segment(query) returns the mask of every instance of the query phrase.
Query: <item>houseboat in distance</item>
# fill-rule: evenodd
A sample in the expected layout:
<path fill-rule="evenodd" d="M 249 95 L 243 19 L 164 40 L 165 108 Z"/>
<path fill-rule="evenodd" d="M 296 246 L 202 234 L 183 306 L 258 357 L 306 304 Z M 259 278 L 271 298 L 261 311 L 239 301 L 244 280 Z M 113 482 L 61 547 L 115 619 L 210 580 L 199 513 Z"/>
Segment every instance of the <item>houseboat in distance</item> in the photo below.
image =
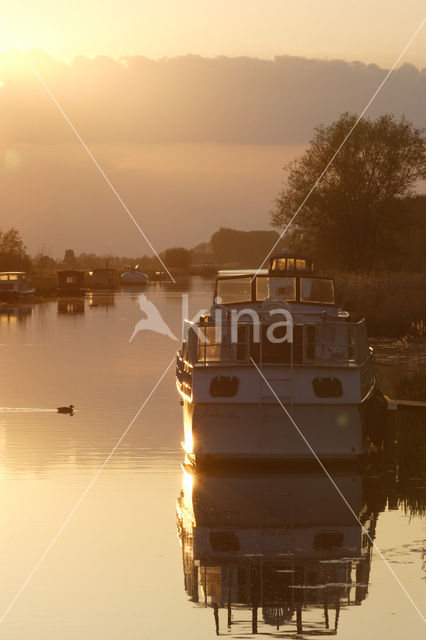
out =
<path fill-rule="evenodd" d="M 5 272 L 0 272 L 0 300 L 4 301 L 26 299 L 32 296 L 36 290 L 30 286 L 29 282 L 28 282 L 26 273 L 22 271 L 9 271 Z"/>
<path fill-rule="evenodd" d="M 381 426 L 386 406 L 376 387 L 372 349 L 368 345 L 365 320 L 352 321 L 349 312 L 338 309 L 333 278 L 315 275 L 310 258 L 285 251 L 271 258 L 267 273 L 217 276 L 213 303 L 209 311 L 195 323 L 186 321 L 184 342 L 177 355 L 177 385 L 183 407 L 184 427 L 184 448 L 189 461 L 200 466 L 239 460 L 313 460 L 313 452 L 323 461 L 355 461 L 379 447 L 383 438 Z"/>
<path fill-rule="evenodd" d="M 86 292 L 85 283 L 85 272 L 81 270 L 69 269 L 67 270 L 57 271 L 57 292 L 58 296 L 77 297 L 84 296 Z"/>

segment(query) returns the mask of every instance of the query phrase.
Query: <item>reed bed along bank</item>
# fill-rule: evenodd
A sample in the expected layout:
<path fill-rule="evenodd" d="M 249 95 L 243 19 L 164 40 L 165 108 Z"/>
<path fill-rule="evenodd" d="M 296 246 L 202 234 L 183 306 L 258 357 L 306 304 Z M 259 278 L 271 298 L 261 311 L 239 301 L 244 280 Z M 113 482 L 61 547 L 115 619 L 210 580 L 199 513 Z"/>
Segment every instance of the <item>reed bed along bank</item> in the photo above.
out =
<path fill-rule="evenodd" d="M 366 317 L 369 335 L 393 337 L 412 336 L 413 339 L 426 339 L 426 274 L 420 273 L 398 272 L 387 272 L 372 274 L 341 273 L 335 275 L 339 306 Z"/>
<path fill-rule="evenodd" d="M 395 435 L 397 443 L 396 455 L 400 478 L 422 478 L 421 504 L 423 509 L 426 503 L 426 489 L 424 482 L 426 475 L 426 412 L 410 412 L 396 412 L 395 419 Z M 420 367 L 416 370 L 405 371 L 398 368 L 385 367 L 376 363 L 376 375 L 379 389 L 391 398 L 426 401 L 426 370 Z M 419 495 L 418 489 L 413 495 Z"/>

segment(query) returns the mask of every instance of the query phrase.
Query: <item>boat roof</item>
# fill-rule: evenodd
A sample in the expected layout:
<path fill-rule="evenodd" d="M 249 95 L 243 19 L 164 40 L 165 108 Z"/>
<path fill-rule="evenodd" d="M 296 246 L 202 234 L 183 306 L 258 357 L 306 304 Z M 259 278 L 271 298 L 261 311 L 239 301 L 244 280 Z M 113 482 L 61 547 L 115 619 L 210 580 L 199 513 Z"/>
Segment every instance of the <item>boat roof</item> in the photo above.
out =
<path fill-rule="evenodd" d="M 278 251 L 272 255 L 270 259 L 281 258 L 292 258 L 303 259 L 311 261 L 311 260 L 306 254 L 298 253 L 300 252 L 295 252 L 287 248 Z"/>
<path fill-rule="evenodd" d="M 322 275 L 311 272 L 294 270 L 284 271 L 273 270 L 271 271 L 263 270 L 259 272 L 246 270 L 231 270 L 233 271 L 223 272 L 220 271 L 216 277 L 216 280 L 234 279 L 250 277 L 252 279 L 269 277 L 267 278 L 302 278 L 334 280 L 333 276 Z"/>
<path fill-rule="evenodd" d="M 4 272 L 0 272 L 0 275 L 26 275 L 26 272 L 24 271 L 2 271 Z"/>
<path fill-rule="evenodd" d="M 73 273 L 73 274 L 78 273 L 85 273 L 86 270 L 82 269 L 63 269 L 57 271 L 58 274 Z"/>

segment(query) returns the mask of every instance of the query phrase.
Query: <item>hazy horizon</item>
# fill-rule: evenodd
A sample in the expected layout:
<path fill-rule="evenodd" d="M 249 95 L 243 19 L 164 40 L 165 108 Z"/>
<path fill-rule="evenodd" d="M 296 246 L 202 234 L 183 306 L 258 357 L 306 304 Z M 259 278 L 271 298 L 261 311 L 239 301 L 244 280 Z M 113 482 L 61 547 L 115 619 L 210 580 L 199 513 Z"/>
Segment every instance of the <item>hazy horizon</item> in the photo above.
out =
<path fill-rule="evenodd" d="M 192 55 L 156 60 L 142 56 L 75 58 L 72 63 L 63 63 L 41 51 L 34 51 L 30 58 L 158 251 L 173 245 L 191 247 L 207 239 L 221 226 L 248 229 L 269 229 L 269 213 L 284 177 L 282 166 L 303 152 L 317 124 L 328 124 L 345 111 L 360 113 L 387 72 L 376 64 L 284 56 L 269 60 L 256 57 L 207 57 Z M 1 216 L 0 228 L 18 227 L 31 254 L 43 251 L 59 258 L 65 249 L 130 256 L 151 252 L 22 55 L 17 51 L 0 51 L 0 126 L 2 151 L 0 204 Z M 426 127 L 426 71 L 406 62 L 396 69 L 366 114 L 372 118 L 384 113 L 404 115 L 418 127 Z"/>
<path fill-rule="evenodd" d="M 270 59 L 277 55 L 306 56 L 312 58 L 355 60 L 390 67 L 424 18 L 424 2 L 420 0 L 406 0 L 403 4 L 398 0 L 358 0 L 355 4 L 336 0 L 324 0 L 320 3 L 309 0 L 300 0 L 296 3 L 281 0 L 235 0 L 216 0 L 212 3 L 207 0 L 158 0 L 154 3 L 122 0 L 119 5 L 103 0 L 76 0 L 65 7 L 60 3 L 46 3 L 41 0 L 22 0 L 18 3 L 4 2 L 2 12 L 0 49 L 15 47 L 17 40 L 23 49 L 42 48 L 55 58 L 69 62 L 77 55 L 94 56 L 100 54 L 117 58 L 123 55 L 144 55 L 150 58 L 175 57 L 192 53 L 204 56 L 246 56 Z M 425 48 L 421 33 L 410 47 L 405 59 L 418 66 L 425 66 Z"/>

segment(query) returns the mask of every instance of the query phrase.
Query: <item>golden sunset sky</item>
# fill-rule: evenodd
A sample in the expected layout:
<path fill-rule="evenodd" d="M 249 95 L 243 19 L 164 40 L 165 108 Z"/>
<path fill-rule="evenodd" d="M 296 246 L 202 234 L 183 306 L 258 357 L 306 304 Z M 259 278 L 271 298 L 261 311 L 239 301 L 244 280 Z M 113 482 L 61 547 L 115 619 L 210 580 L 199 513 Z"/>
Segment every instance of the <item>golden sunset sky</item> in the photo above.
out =
<path fill-rule="evenodd" d="M 209 0 L 76 0 L 69 2 L 24 0 L 2 2 L 0 17 L 0 228 L 18 227 L 30 252 L 62 256 L 64 249 L 139 256 L 151 252 L 107 186 L 19 49 L 23 48 L 157 249 L 175 245 L 192 246 L 207 239 L 221 226 L 249 229 L 269 228 L 269 214 L 284 177 L 283 166 L 306 148 L 316 124 L 333 122 L 344 111 L 360 113 L 424 17 L 425 0 L 357 0 Z M 404 115 L 418 126 L 426 127 L 426 25 L 404 56 L 366 115 L 376 117 L 383 113 Z"/>
<path fill-rule="evenodd" d="M 101 54 L 116 57 L 128 54 L 144 55 L 155 58 L 188 54 L 271 57 L 282 54 L 310 57 L 339 58 L 377 63 L 382 66 L 390 66 L 425 14 L 424 0 L 291 0 L 120 0 L 74 0 L 70 2 L 34 0 L 2 1 L 2 47 L 14 45 L 8 33 L 8 25 L 26 50 L 38 46 L 60 60 L 70 61 L 75 55 L 95 56 Z M 426 44 L 420 38 L 410 49 L 408 60 L 416 65 L 424 65 Z"/>

